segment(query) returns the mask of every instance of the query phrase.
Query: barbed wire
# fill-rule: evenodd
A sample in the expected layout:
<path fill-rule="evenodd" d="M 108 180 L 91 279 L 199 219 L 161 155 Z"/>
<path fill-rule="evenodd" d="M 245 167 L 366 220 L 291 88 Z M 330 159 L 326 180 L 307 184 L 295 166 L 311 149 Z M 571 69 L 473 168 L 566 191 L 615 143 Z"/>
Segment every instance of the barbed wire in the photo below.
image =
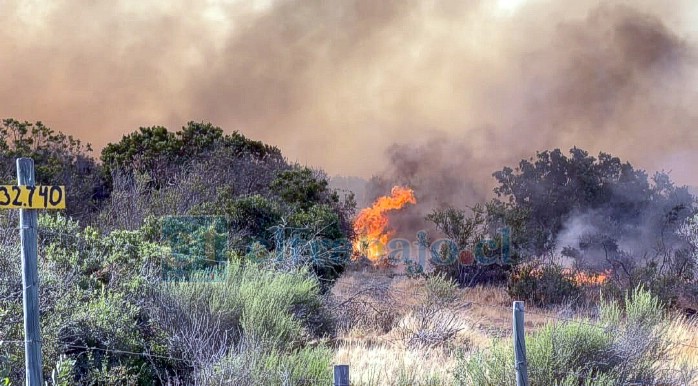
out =
<path fill-rule="evenodd" d="M 24 344 L 32 341 L 20 340 L 4 340 L 0 339 L 0 346 L 7 343 L 12 344 Z"/>
<path fill-rule="evenodd" d="M 82 349 L 87 350 L 94 350 L 112 353 L 134 356 L 164 359 L 183 362 L 191 363 L 191 360 L 169 356 L 147 353 L 140 353 L 131 351 L 115 349 L 104 348 L 79 345 L 67 344 L 63 344 L 65 347 Z"/>
<path fill-rule="evenodd" d="M 177 357 L 170 355 L 163 355 L 144 352 L 138 352 L 126 350 L 90 346 L 56 342 L 68 348 L 87 350 L 94 350 L 108 353 L 149 358 L 153 358 L 191 364 L 208 365 L 211 363 Z M 545 314 L 524 309 L 524 313 L 526 313 L 560 321 L 571 323 L 576 323 L 602 329 L 606 332 L 610 327 L 582 320 L 562 317 L 555 315 Z M 327 377 L 302 377 L 296 378 L 300 382 L 322 382 L 323 385 L 332 378 L 329 374 Z M 502 310 L 512 311 L 509 307 L 502 305 L 487 304 L 473 301 L 467 301 L 467 303 L 483 307 L 487 307 Z M 573 376 L 580 379 L 595 379 L 598 377 L 593 377 L 585 376 L 576 371 L 569 371 L 563 374 Z M 23 340 L 0 340 L 0 346 L 3 344 L 24 344 L 29 341 Z M 698 350 L 698 346 L 688 344 L 676 341 L 670 342 Z M 530 369 L 531 372 L 535 373 L 535 369 Z M 409 291 L 397 291 L 405 293 Z"/>
<path fill-rule="evenodd" d="M 169 355 L 164 355 L 142 352 L 138 352 L 126 350 L 71 344 L 53 341 L 67 348 L 81 349 L 84 350 L 93 350 L 108 353 L 146 358 L 153 358 L 185 363 L 190 365 L 194 364 L 203 365 L 211 365 L 210 361 L 187 359 L 176 357 Z M 329 372 L 327 377 L 311 377 L 303 376 L 296 379 L 299 382 L 307 383 L 308 381 L 315 382 L 323 382 L 318 384 L 326 384 L 327 381 L 333 379 Z M 5 343 L 18 344 L 24 344 L 28 342 L 24 340 L 0 340 L 0 346 Z M 268 378 L 272 378 L 274 375 L 264 374 L 263 377 Z M 264 341 L 272 341 L 270 340 L 261 340 Z"/>

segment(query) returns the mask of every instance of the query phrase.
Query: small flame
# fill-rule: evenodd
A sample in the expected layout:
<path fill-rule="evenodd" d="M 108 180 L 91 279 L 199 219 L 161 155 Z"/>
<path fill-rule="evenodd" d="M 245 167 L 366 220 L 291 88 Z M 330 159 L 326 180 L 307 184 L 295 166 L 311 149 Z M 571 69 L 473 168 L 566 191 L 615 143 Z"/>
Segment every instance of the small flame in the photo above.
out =
<path fill-rule="evenodd" d="M 570 269 L 571 268 L 562 268 L 562 274 L 579 286 L 598 286 L 604 284 L 609 278 L 611 274 L 610 269 L 603 272 L 588 272 Z M 543 268 L 537 267 L 530 272 L 534 277 L 539 278 L 543 275 Z"/>
<path fill-rule="evenodd" d="M 387 212 L 397 210 L 402 208 L 408 204 L 416 204 L 416 199 L 413 190 L 409 188 L 400 186 L 394 186 L 391 191 L 391 195 L 378 198 L 371 207 L 361 210 L 354 222 L 353 226 L 356 237 L 354 244 L 354 250 L 358 256 L 364 255 L 371 261 L 375 263 L 379 262 L 384 253 L 384 249 L 388 242 L 394 231 L 388 229 L 388 221 Z"/>
<path fill-rule="evenodd" d="M 568 272 L 568 273 L 576 284 L 582 286 L 596 286 L 604 284 L 608 279 L 611 271 L 606 271 L 602 273 L 591 273 L 579 271 L 580 272 L 572 272 Z"/>

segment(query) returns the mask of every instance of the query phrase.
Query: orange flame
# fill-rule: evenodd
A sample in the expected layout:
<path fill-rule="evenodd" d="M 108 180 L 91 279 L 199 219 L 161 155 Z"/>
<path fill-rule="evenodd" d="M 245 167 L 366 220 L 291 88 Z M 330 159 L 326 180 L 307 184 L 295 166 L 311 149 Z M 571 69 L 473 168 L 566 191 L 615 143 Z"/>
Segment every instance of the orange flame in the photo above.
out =
<path fill-rule="evenodd" d="M 393 233 L 393 231 L 388 229 L 388 221 L 387 212 L 400 209 L 408 204 L 416 204 L 416 199 L 413 190 L 406 187 L 396 186 L 391 189 L 391 195 L 378 198 L 371 207 L 361 210 L 354 222 L 353 226 L 356 237 L 354 244 L 354 250 L 358 256 L 364 255 L 371 261 L 375 263 L 379 261 L 384 254 L 384 249 Z"/>
<path fill-rule="evenodd" d="M 570 271 L 568 274 L 577 285 L 584 286 L 595 286 L 603 284 L 607 281 L 611 271 L 606 271 L 602 273 L 599 273 L 575 272 L 574 273 Z"/>
<path fill-rule="evenodd" d="M 598 286 L 604 284 L 609 278 L 611 274 L 611 270 L 607 270 L 603 272 L 588 272 L 575 270 L 568 268 L 564 268 L 561 273 L 579 286 Z M 535 277 L 540 278 L 543 274 L 543 269 L 539 267 L 532 270 L 531 273 Z"/>

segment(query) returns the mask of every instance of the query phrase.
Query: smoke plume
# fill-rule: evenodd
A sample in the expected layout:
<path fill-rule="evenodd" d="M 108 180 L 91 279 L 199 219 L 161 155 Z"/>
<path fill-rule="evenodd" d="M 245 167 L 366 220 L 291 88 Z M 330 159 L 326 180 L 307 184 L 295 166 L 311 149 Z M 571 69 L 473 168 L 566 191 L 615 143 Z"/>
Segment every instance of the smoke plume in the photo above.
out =
<path fill-rule="evenodd" d="M 540 1 L 273 0 L 254 2 L 228 0 L 151 2 L 83 0 L 56 2 L 0 0 L 0 116 L 41 121 L 91 142 L 98 148 L 141 126 L 162 125 L 175 129 L 189 120 L 204 120 L 279 146 L 290 159 L 324 168 L 332 174 L 368 176 L 378 174 L 385 180 L 408 180 L 415 184 L 417 199 L 469 203 L 491 192 L 491 172 L 539 150 L 577 145 L 593 153 L 604 150 L 648 169 L 676 170 L 678 182 L 698 184 L 685 164 L 696 162 L 698 86 L 696 51 L 697 4 L 689 0 L 663 1 Z"/>

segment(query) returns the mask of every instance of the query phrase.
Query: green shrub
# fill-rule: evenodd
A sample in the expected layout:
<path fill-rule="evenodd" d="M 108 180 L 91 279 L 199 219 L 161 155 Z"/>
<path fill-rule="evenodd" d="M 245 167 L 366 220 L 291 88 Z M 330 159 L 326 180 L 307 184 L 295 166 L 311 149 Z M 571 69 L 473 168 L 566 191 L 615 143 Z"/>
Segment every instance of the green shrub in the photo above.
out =
<path fill-rule="evenodd" d="M 185 358 L 189 364 L 182 370 L 193 371 L 192 376 L 200 378 L 212 377 L 216 374 L 230 374 L 229 369 L 245 363 L 241 358 L 250 358 L 267 363 L 257 369 L 275 369 L 272 373 L 281 369 L 302 367 L 295 358 L 299 355 L 311 357 L 319 352 L 320 357 L 325 358 L 324 351 L 313 351 L 306 347 L 307 342 L 316 335 L 322 306 L 317 279 L 305 269 L 283 272 L 274 271 L 259 265 L 231 261 L 226 270 L 226 276 L 218 281 L 211 281 L 201 273 L 200 281 L 194 276 L 192 281 L 163 283 L 159 287 L 153 297 L 153 323 L 162 329 L 167 341 L 169 355 Z"/>
<path fill-rule="evenodd" d="M 673 344 L 666 335 L 668 324 L 660 302 L 648 291 L 638 288 L 627 295 L 622 305 L 611 302 L 601 303 L 598 321 L 576 320 L 548 324 L 541 330 L 526 336 L 526 343 L 529 378 L 532 385 L 599 385 L 642 384 L 681 384 L 684 374 L 669 371 L 661 366 L 668 359 L 669 351 Z M 508 341 L 496 341 L 490 351 L 478 352 L 467 358 L 461 358 L 454 375 L 459 384 L 476 385 L 514 385 L 513 345 Z"/>
<path fill-rule="evenodd" d="M 172 295 L 190 301 L 202 299 L 202 293 L 207 297 L 203 300 L 213 313 L 222 313 L 230 315 L 237 315 L 242 333 L 249 338 L 271 339 L 283 346 L 302 334 L 303 323 L 291 312 L 296 309 L 306 309 L 305 315 L 316 311 L 321 306 L 317 281 L 305 271 L 287 272 L 282 273 L 268 270 L 253 264 L 243 265 L 239 262 L 234 261 L 229 263 L 224 281 L 218 282 L 207 282 L 205 277 L 198 281 L 163 284 L 163 288 Z"/>
<path fill-rule="evenodd" d="M 331 367 L 333 354 L 330 349 L 323 347 L 306 347 L 291 351 L 273 350 L 269 351 L 256 344 L 242 343 L 239 347 L 213 366 L 209 371 L 200 372 L 196 379 L 197 384 L 209 385 L 230 384 L 243 386 L 266 385 L 310 385 L 331 384 L 332 380 Z"/>
<path fill-rule="evenodd" d="M 549 324 L 532 336 L 527 337 L 526 344 L 529 377 L 532 385 L 555 385 L 562 381 L 569 382 L 573 375 L 578 384 L 586 378 L 594 378 L 599 373 L 606 373 L 619 358 L 610 358 L 613 362 L 605 363 L 612 351 L 613 340 L 611 335 L 602 329 L 579 322 L 570 322 L 561 324 Z M 463 372 L 457 372 L 456 377 L 462 384 L 483 385 L 511 385 L 515 383 L 515 375 L 513 363 L 513 348 L 509 340 L 497 342 L 489 353 L 478 353 L 464 363 Z"/>
<path fill-rule="evenodd" d="M 92 227 L 81 228 L 79 223 L 58 214 L 39 216 L 39 268 L 42 347 L 45 379 L 50 379 L 58 364 L 62 364 L 56 377 L 64 381 L 69 376 L 71 383 L 96 379 L 95 371 L 126 374 L 123 379 L 135 379 L 146 384 L 153 379 L 156 366 L 143 360 L 141 356 L 106 355 L 104 350 L 118 349 L 140 352 L 147 350 L 155 353 L 159 338 L 148 331 L 142 308 L 144 289 L 158 274 L 156 269 L 162 250 L 158 245 L 147 241 L 142 231 L 117 231 L 104 235 Z M 13 227 L 12 232 L 4 233 L 0 248 L 0 334 L 0 340 L 22 340 L 24 336 L 22 328 L 22 300 L 18 234 Z M 23 378 L 23 346 L 15 344 L 0 346 L 0 379 L 6 375 L 15 385 Z"/>
<path fill-rule="evenodd" d="M 56 377 L 64 382 L 93 383 L 127 383 L 134 379 L 142 384 L 150 384 L 158 371 L 156 365 L 145 360 L 143 356 L 110 353 L 109 350 L 125 350 L 141 354 L 147 351 L 157 354 L 159 337 L 152 335 L 148 329 L 143 307 L 143 295 L 148 283 L 159 276 L 157 269 L 162 250 L 158 245 L 147 241 L 142 231 L 115 231 L 105 235 L 92 227 L 81 228 L 77 222 L 59 215 L 41 215 L 39 219 L 39 267 L 42 345 L 45 378 L 49 379 L 55 371 L 60 370 Z M 17 293 L 18 297 L 0 297 L 0 339 L 23 339 L 21 323 L 6 324 L 3 313 L 8 310 L 8 320 L 21 318 L 21 293 L 13 289 L 16 285 L 0 281 L 0 294 Z M 0 376 L 4 365 L 1 358 L 7 357 L 13 383 L 22 378 L 23 358 L 20 345 L 18 350 L 5 351 L 0 346 Z M 12 268 L 8 271 L 21 285 L 21 275 L 18 269 Z M 55 364 L 62 364 L 58 370 Z M 109 382 L 104 374 L 109 374 Z"/>
<path fill-rule="evenodd" d="M 543 265 L 521 264 L 511 273 L 508 284 L 508 293 L 513 299 L 531 302 L 539 306 L 544 306 L 552 304 L 561 304 L 571 300 L 581 295 L 581 289 L 560 265 L 551 263 Z"/>

